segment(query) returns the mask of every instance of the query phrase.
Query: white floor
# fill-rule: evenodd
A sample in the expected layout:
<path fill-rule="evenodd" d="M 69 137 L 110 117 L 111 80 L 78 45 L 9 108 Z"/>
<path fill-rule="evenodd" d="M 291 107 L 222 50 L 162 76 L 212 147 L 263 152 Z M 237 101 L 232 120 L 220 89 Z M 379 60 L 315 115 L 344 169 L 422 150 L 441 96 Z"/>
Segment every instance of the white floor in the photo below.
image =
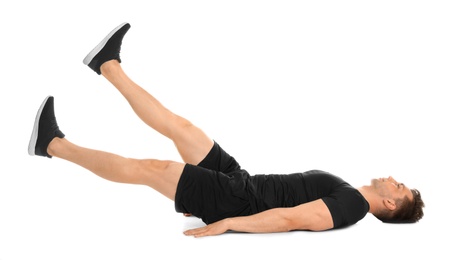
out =
<path fill-rule="evenodd" d="M 433 253 L 444 254 L 446 244 L 436 235 L 450 232 L 446 223 L 450 144 L 448 116 L 450 42 L 449 31 L 449 4 L 444 2 L 378 1 L 370 4 L 359 1 L 316 1 L 305 4 L 297 1 L 182 1 L 147 2 L 129 1 L 78 1 L 77 6 L 51 1 L 26 1 L 1 4 L 2 41 L 0 111 L 1 115 L 0 226 L 0 260 L 45 259 L 148 259 L 172 257 L 191 259 L 267 259 L 283 257 L 324 259 L 339 256 L 351 259 L 393 259 L 404 256 L 410 259 L 422 259 Z M 82 64 L 82 59 L 110 30 L 126 20 L 132 26 L 124 41 L 122 52 L 123 66 L 130 76 L 174 111 L 188 118 L 215 139 L 251 173 L 288 173 L 313 169 L 325 170 L 341 176 L 355 186 L 368 184 L 371 178 L 393 176 L 409 186 L 421 190 L 426 206 L 424 219 L 415 225 L 383 225 L 371 215 L 348 229 L 324 232 L 294 232 L 278 234 L 229 234 L 199 239 L 183 236 L 183 230 L 203 225 L 200 220 L 175 214 L 173 203 L 149 188 L 107 182 L 77 166 L 61 160 L 27 156 L 27 147 L 36 111 L 47 94 L 55 96 L 56 115 L 61 129 L 71 141 L 84 146 L 108 151 L 129 157 L 180 160 L 172 144 L 139 121 L 123 98 L 103 79 Z"/>

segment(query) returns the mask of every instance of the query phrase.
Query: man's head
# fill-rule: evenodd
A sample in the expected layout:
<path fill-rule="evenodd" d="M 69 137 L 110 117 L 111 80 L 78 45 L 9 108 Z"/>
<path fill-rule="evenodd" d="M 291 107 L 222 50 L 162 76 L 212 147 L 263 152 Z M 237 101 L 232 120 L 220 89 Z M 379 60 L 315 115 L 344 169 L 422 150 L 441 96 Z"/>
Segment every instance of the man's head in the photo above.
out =
<path fill-rule="evenodd" d="M 394 178 L 390 177 L 386 178 L 373 179 L 371 185 L 382 199 L 383 208 L 374 213 L 374 216 L 380 220 L 387 223 L 414 223 L 420 220 L 423 216 L 423 211 L 424 203 L 422 200 L 420 192 L 416 189 L 410 189 L 402 183 L 398 183 Z"/>

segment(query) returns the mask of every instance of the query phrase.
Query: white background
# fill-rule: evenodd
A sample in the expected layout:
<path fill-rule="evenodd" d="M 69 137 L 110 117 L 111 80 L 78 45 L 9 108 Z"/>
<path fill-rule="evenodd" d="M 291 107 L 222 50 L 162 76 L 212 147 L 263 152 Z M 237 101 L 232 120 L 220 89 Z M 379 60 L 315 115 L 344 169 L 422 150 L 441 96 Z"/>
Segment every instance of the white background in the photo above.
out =
<path fill-rule="evenodd" d="M 402 256 L 413 259 L 446 254 L 444 240 L 448 234 L 449 127 L 450 7 L 446 1 L 107 1 L 3 1 L 0 5 L 1 126 L 0 173 L 0 260 L 45 259 L 249 259 L 300 258 L 394 259 Z M 379 222 L 370 214 L 351 228 L 325 232 L 294 232 L 278 234 L 233 234 L 197 239 L 182 235 L 183 230 L 204 225 L 200 220 L 175 213 L 173 203 L 147 187 L 112 183 L 99 178 L 82 168 L 61 160 L 28 156 L 27 147 L 37 109 L 47 95 L 54 95 L 56 115 L 61 129 L 71 141 L 87 147 L 109 151 L 128 157 L 180 160 L 173 145 L 138 119 L 120 94 L 101 77 L 82 64 L 82 59 L 110 31 L 124 21 L 132 25 L 122 45 L 122 65 L 131 77 L 168 107 L 201 127 L 230 153 L 251 173 L 287 173 L 317 169 L 325 170 L 340 176 L 356 187 L 370 183 L 371 178 L 392 176 L 410 187 L 420 189 L 426 204 L 424 220 L 412 225 L 390 225 Z"/>

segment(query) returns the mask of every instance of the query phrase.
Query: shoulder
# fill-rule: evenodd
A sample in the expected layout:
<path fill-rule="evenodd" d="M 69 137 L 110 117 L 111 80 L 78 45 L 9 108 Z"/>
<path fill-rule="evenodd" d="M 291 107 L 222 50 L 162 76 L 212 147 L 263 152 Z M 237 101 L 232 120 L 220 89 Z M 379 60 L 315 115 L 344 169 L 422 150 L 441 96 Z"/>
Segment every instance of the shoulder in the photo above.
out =
<path fill-rule="evenodd" d="M 329 196 L 322 198 L 322 199 L 327 206 L 333 218 L 334 226 L 336 228 L 342 227 L 354 224 L 360 220 L 365 217 L 365 216 L 369 210 L 369 204 L 358 190 L 354 188 L 349 185 L 345 185 L 338 188 Z"/>
<path fill-rule="evenodd" d="M 342 227 L 354 224 L 365 217 L 365 216 L 369 210 L 369 205 L 368 203 L 359 191 L 341 178 L 328 172 L 317 170 L 313 170 L 304 173 L 304 178 L 312 182 L 320 183 L 323 194 L 322 199 L 328 208 L 333 218 L 334 228 Z"/>

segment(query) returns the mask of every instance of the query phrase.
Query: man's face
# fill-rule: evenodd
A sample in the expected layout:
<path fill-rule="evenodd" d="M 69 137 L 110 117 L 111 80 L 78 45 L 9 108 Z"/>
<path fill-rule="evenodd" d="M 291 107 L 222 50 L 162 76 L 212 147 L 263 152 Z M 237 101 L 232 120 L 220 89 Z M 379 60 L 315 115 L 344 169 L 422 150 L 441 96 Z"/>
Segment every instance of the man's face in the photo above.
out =
<path fill-rule="evenodd" d="M 378 193 L 381 196 L 393 199 L 401 199 L 405 197 L 405 195 L 408 199 L 413 200 L 413 195 L 410 189 L 402 183 L 397 182 L 395 179 L 390 176 L 387 178 L 383 178 L 373 179 L 371 183 L 371 185 Z"/>

